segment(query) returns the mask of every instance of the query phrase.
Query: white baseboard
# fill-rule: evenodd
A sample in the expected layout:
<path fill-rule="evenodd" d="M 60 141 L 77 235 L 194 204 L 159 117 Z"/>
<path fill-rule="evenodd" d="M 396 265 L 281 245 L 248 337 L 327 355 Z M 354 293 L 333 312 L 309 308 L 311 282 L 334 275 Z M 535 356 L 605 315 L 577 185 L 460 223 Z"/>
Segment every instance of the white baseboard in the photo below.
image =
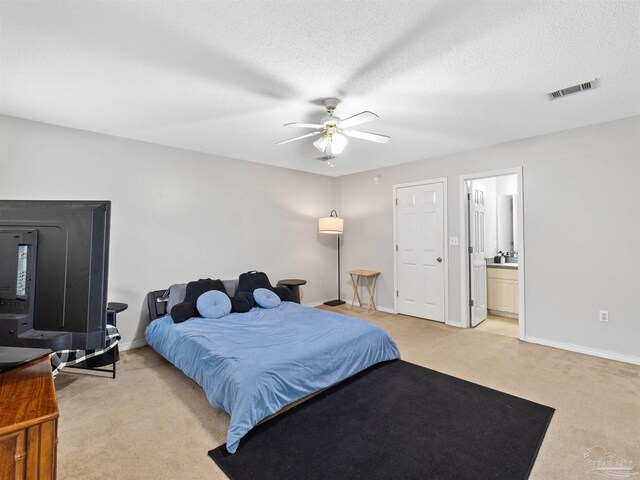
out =
<path fill-rule="evenodd" d="M 489 315 L 493 315 L 505 317 L 515 319 L 519 319 L 519 315 L 517 313 L 513 313 L 496 310 L 490 309 L 487 310 L 487 311 Z"/>
<path fill-rule="evenodd" d="M 608 359 L 637 365 L 640 365 L 640 357 L 621 354 L 603 350 L 567 343 L 544 339 L 525 335 L 524 341 L 531 343 L 547 346 L 560 349 Z"/>
<path fill-rule="evenodd" d="M 467 325 L 463 324 L 462 320 L 455 320 L 449 319 L 444 323 L 446 326 L 450 326 L 456 328 L 466 329 L 470 328 Z"/>
<path fill-rule="evenodd" d="M 120 351 L 124 351 L 132 349 L 141 347 L 147 345 L 145 339 L 135 339 L 135 340 L 127 342 L 120 342 L 118 345 Z"/>

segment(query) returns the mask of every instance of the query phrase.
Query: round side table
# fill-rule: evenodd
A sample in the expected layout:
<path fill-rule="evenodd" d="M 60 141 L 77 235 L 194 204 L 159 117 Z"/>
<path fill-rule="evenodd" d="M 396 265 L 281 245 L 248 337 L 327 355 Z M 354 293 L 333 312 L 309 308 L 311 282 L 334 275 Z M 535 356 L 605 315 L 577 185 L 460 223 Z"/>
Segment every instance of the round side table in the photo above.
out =
<path fill-rule="evenodd" d="M 306 280 L 300 279 L 285 279 L 278 281 L 277 286 L 286 286 L 292 291 L 295 303 L 301 303 L 300 292 L 299 287 L 306 284 Z"/>

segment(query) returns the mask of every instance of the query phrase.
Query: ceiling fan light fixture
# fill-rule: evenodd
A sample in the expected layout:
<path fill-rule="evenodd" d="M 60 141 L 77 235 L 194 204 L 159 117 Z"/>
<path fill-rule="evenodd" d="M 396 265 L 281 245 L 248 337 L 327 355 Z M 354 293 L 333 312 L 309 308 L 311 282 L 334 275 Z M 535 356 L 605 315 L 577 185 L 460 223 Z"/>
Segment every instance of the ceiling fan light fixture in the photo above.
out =
<path fill-rule="evenodd" d="M 334 112 L 340 101 L 334 98 L 329 98 L 324 100 L 324 105 L 328 115 L 322 118 L 320 124 L 308 123 L 299 123 L 295 122 L 284 124 L 287 126 L 312 129 L 316 131 L 277 143 L 277 146 L 313 136 L 321 135 L 312 145 L 329 158 L 342 153 L 347 145 L 348 137 L 379 143 L 386 143 L 390 137 L 383 135 L 357 130 L 350 128 L 380 118 L 375 113 L 368 111 L 364 111 L 343 120 L 340 117 L 334 116 Z"/>
<path fill-rule="evenodd" d="M 339 154 L 343 152 L 346 146 L 347 142 L 347 138 L 341 134 L 337 133 L 331 136 L 331 151 L 335 154 Z"/>
<path fill-rule="evenodd" d="M 340 118 L 332 115 L 328 115 L 330 116 L 323 117 L 321 121 L 322 125 L 327 126 L 336 126 L 341 120 Z"/>
<path fill-rule="evenodd" d="M 316 148 L 323 153 L 325 153 L 326 148 L 329 142 L 327 136 L 323 135 L 323 136 L 314 142 L 313 143 L 314 147 Z"/>

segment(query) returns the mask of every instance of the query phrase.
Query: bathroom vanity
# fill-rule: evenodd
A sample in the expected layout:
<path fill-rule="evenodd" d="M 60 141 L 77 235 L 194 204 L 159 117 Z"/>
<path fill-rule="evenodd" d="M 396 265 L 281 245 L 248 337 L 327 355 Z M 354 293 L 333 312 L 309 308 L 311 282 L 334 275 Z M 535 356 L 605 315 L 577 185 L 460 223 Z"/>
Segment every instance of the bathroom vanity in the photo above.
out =
<path fill-rule="evenodd" d="M 487 306 L 490 314 L 518 318 L 518 305 L 519 301 L 518 292 L 518 263 L 504 263 L 500 264 L 490 263 L 487 266 Z"/>

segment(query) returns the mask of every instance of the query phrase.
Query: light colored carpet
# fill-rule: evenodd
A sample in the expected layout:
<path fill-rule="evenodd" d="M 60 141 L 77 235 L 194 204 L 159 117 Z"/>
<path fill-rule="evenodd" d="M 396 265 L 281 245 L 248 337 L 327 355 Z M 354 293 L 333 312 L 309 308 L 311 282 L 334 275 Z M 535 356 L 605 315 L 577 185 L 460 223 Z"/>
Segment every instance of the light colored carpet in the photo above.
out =
<path fill-rule="evenodd" d="M 506 317 L 498 316 L 489 314 L 487 318 L 475 327 L 476 330 L 491 333 L 517 338 L 519 333 L 518 320 Z"/>
<path fill-rule="evenodd" d="M 557 408 L 532 472 L 531 479 L 587 479 L 592 465 L 584 457 L 590 447 L 599 446 L 627 460 L 640 464 L 640 367 L 521 342 L 516 339 L 471 329 L 459 329 L 416 318 L 343 307 L 339 310 L 349 314 L 356 314 L 384 328 L 397 342 L 404 360 Z M 208 450 L 224 443 L 229 419 L 226 413 L 209 405 L 201 388 L 148 347 L 122 352 L 116 380 L 94 376 L 73 370 L 61 373 L 56 380 L 60 411 L 58 455 L 58 478 L 65 480 L 115 479 L 122 480 L 200 479 L 215 480 L 227 478 L 207 455 Z"/>

